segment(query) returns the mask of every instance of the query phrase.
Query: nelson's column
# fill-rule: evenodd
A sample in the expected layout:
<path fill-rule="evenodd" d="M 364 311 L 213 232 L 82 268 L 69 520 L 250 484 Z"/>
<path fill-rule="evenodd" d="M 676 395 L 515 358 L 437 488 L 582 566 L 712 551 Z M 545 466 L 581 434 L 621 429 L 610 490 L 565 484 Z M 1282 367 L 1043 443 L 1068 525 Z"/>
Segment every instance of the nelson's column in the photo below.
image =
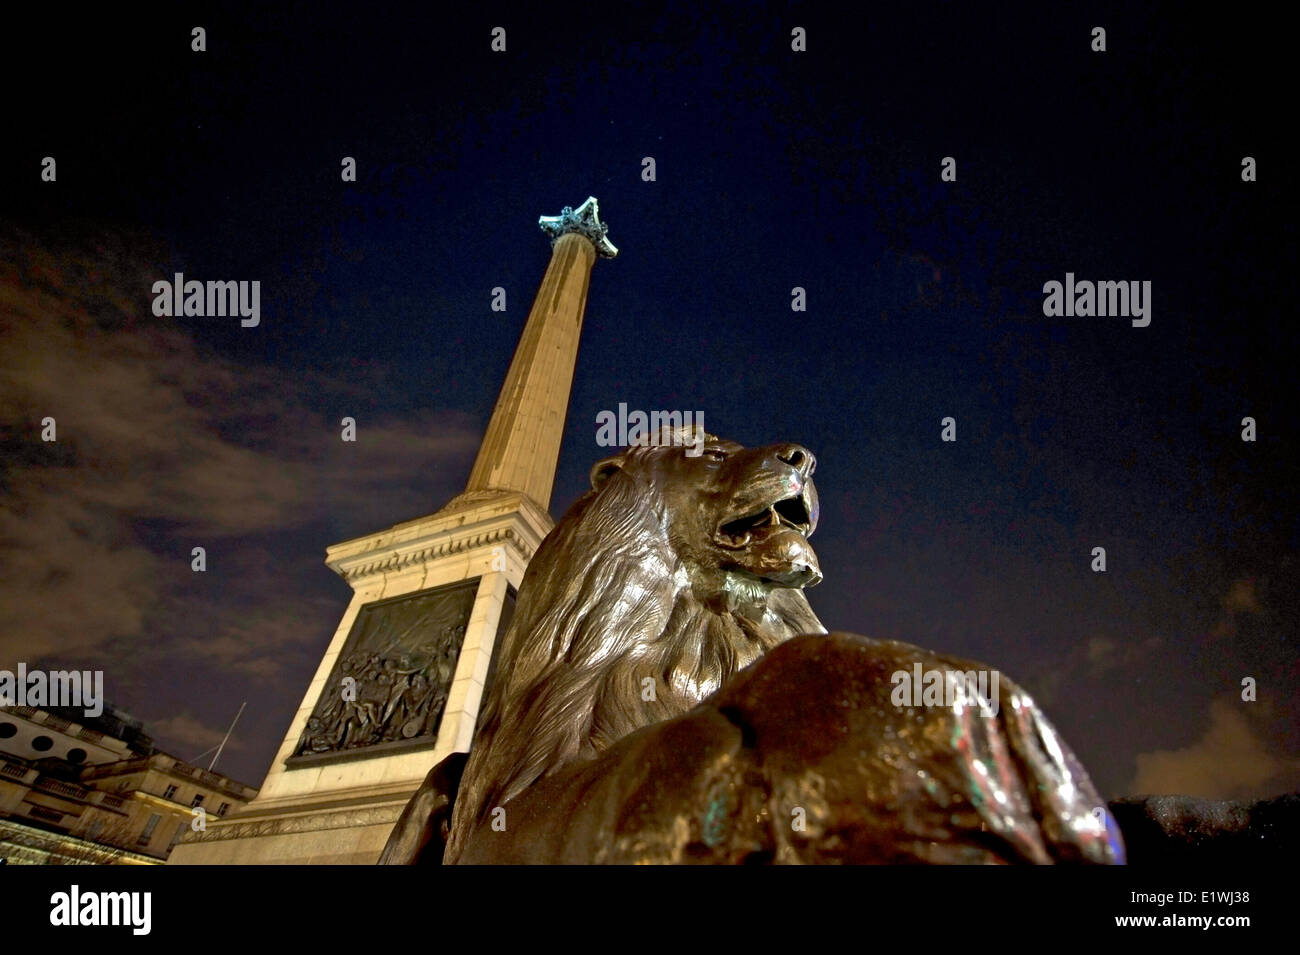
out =
<path fill-rule="evenodd" d="M 463 493 L 435 513 L 327 548 L 326 564 L 351 584 L 353 595 L 255 800 L 229 818 L 208 817 L 205 831 L 186 833 L 169 858 L 175 864 L 269 863 L 370 864 L 376 862 L 400 813 L 431 767 L 453 751 L 469 751 L 483 692 L 493 677 L 495 644 L 507 627 L 525 567 L 553 523 L 548 511 L 592 268 L 598 256 L 615 257 L 593 197 L 555 217 L 541 217 L 540 226 L 552 239 L 552 254 Z"/>

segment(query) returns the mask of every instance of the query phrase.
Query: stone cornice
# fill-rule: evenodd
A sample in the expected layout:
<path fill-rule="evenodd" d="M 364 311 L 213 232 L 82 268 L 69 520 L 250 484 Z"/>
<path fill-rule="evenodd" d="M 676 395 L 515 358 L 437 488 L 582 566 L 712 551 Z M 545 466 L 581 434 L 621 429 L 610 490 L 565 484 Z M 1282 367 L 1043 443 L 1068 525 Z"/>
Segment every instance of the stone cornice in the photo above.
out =
<path fill-rule="evenodd" d="M 401 524 L 375 534 L 334 545 L 327 550 L 326 565 L 353 584 L 376 575 L 395 573 L 482 547 L 511 547 L 525 563 L 529 561 L 552 524 L 548 515 L 522 494 L 495 492 L 468 500 L 456 499 L 447 507 L 427 517 Z"/>
<path fill-rule="evenodd" d="M 233 820 L 209 826 L 207 830 L 199 832 L 189 831 L 179 840 L 182 844 L 262 837 L 292 833 L 326 830 L 395 823 L 404 809 L 406 801 L 402 800 L 385 805 L 347 808 L 311 812 L 305 814 L 243 821 Z"/>
<path fill-rule="evenodd" d="M 494 530 L 467 537 L 456 538 L 419 549 L 397 550 L 377 559 L 362 563 L 329 565 L 347 581 L 352 582 L 380 574 L 399 572 L 408 567 L 422 565 L 428 562 L 480 547 L 506 545 L 513 546 L 527 562 L 536 548 L 523 539 L 517 531 L 511 528 L 499 528 Z"/>

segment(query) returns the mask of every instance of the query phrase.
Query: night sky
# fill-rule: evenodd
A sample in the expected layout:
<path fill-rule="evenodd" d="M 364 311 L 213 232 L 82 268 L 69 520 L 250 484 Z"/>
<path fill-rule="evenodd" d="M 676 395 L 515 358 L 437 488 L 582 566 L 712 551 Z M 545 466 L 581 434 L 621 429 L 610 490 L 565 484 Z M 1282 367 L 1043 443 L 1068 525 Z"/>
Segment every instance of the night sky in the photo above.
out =
<path fill-rule="evenodd" d="M 28 13 L 0 39 L 6 96 L 0 199 L 0 666 L 103 668 L 108 698 L 145 722 L 164 749 L 189 760 L 216 744 L 243 700 L 249 705 L 217 769 L 259 785 L 349 599 L 350 588 L 322 564 L 325 546 L 435 511 L 462 487 L 550 253 L 535 220 L 595 194 L 620 257 L 596 263 L 551 511 L 557 517 L 585 488 L 601 409 L 702 410 L 709 430 L 749 445 L 794 440 L 816 451 L 823 518 L 813 540 L 826 580 L 808 595 L 825 625 L 984 660 L 1032 692 L 1108 796 L 1158 792 L 1250 799 L 1300 788 L 1295 367 L 1296 204 L 1288 151 L 1290 34 L 1253 11 L 1200 18 L 1183 5 L 883 6 L 740 5 L 722 10 L 605 5 L 354 5 L 337 13 L 307 2 L 257 12 L 207 4 Z M 179 270 L 188 278 L 261 281 L 261 320 L 153 316 L 151 284 Z M 1043 284 L 1075 278 L 1152 282 L 1151 325 L 1116 317 L 1045 317 Z M 191 547 L 207 548 L 208 573 L 190 572 Z M 339 441 L 341 417 L 357 419 L 357 443 Z M 356 157 L 359 181 L 341 182 L 342 157 Z M 207 53 L 191 52 L 191 27 L 207 29 Z M 957 443 L 940 441 L 942 417 L 957 419 Z M 40 441 L 44 416 L 56 417 L 58 443 Z M 1242 182 L 1242 157 L 1258 160 L 1258 182 Z M 939 180 L 944 156 L 957 159 L 957 182 Z M 1107 52 L 1091 52 L 1093 26 L 1107 29 Z M 42 157 L 56 157 L 57 181 L 41 182 Z M 506 53 L 489 49 L 494 26 L 507 29 Z M 1091 571 L 1093 547 L 1106 547 L 1107 572 Z M 489 308 L 495 286 L 507 289 L 507 312 Z M 1242 441 L 1242 417 L 1257 420 L 1258 441 Z M 790 50 L 795 26 L 807 29 L 807 52 Z M 1258 680 L 1258 701 L 1240 700 L 1246 676 Z M 806 289 L 807 311 L 791 311 L 793 287 Z M 643 157 L 654 157 L 657 181 L 642 181 Z"/>

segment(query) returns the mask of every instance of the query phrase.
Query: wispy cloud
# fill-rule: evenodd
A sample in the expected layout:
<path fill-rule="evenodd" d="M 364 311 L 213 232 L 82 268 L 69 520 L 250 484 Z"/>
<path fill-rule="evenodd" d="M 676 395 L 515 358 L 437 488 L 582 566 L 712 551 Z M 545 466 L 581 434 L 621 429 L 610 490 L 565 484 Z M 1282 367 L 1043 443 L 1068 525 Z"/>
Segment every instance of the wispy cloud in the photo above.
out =
<path fill-rule="evenodd" d="M 152 735 L 159 741 L 176 750 L 176 754 L 184 759 L 194 759 L 203 753 L 220 745 L 227 730 L 211 728 L 189 714 L 182 713 L 175 716 L 155 721 L 149 728 Z M 223 751 L 238 750 L 244 745 L 239 739 L 232 735 Z"/>
<path fill-rule="evenodd" d="M 368 521 L 358 532 L 431 511 L 457 489 L 453 477 L 467 471 L 482 425 L 460 414 L 429 410 L 383 417 L 358 415 L 358 442 L 341 442 L 338 409 L 357 406 L 358 382 L 232 361 L 204 348 L 182 321 L 151 316 L 151 282 L 167 271 L 126 242 L 109 238 L 76 251 L 50 251 L 28 235 L 0 230 L 0 418 L 5 456 L 0 468 L 0 666 L 55 655 L 62 659 L 112 661 L 109 692 L 158 680 L 157 667 L 172 666 L 169 683 L 203 690 L 217 671 L 296 698 L 302 687 L 274 686 L 286 665 L 318 653 L 340 609 L 320 589 L 323 541 L 288 531 L 334 526 L 340 513 Z M 187 715 L 152 727 L 183 743 L 206 743 L 215 731 Z M 208 573 L 191 573 L 190 550 L 196 544 L 208 550 Z M 39 434 L 43 417 L 55 418 L 58 441 L 45 444 Z"/>
<path fill-rule="evenodd" d="M 1183 748 L 1138 754 L 1136 775 L 1128 791 L 1136 794 L 1178 794 L 1217 799 L 1260 798 L 1294 787 L 1300 774 L 1300 761 L 1280 756 L 1270 750 L 1254 728 L 1244 708 L 1261 704 L 1240 702 L 1227 697 L 1214 700 L 1210 706 L 1208 727 L 1201 738 Z"/>

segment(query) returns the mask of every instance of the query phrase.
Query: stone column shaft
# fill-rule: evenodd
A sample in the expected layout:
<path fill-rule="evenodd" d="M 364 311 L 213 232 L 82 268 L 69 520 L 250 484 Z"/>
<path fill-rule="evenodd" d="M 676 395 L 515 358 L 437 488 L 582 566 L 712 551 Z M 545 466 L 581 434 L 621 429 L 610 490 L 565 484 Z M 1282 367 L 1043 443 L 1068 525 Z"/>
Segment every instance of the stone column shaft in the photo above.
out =
<path fill-rule="evenodd" d="M 528 318 L 471 473 L 466 491 L 499 490 L 523 492 L 543 509 L 548 509 L 565 421 L 591 273 L 598 253 L 590 240 L 581 234 L 569 231 L 556 240 L 550 262 Z"/>

